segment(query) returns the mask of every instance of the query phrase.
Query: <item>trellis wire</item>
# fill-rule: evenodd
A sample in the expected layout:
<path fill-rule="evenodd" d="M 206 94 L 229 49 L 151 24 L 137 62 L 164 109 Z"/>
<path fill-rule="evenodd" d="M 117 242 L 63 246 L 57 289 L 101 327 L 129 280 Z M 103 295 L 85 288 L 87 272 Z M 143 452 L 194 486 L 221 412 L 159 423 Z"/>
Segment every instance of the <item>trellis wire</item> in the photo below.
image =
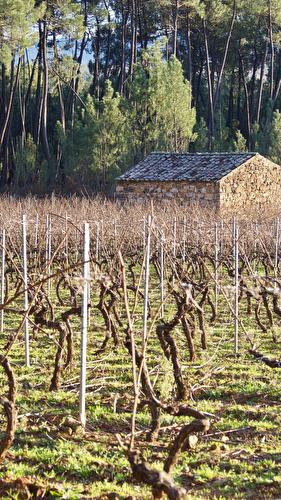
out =
<path fill-rule="evenodd" d="M 231 220 L 229 225 L 229 219 L 226 219 L 225 226 L 225 233 L 223 236 L 224 223 L 220 218 L 216 224 L 215 246 L 215 271 L 218 266 L 218 257 L 223 255 L 223 243 L 224 245 L 224 253 L 226 257 L 230 257 L 232 263 L 232 250 L 229 251 L 232 245 Z M 274 263 L 274 287 L 278 286 L 278 264 L 279 258 L 278 254 L 279 246 L 279 219 L 275 221 L 275 225 L 274 242 L 273 239 L 273 235 L 274 219 L 271 223 L 268 230 L 270 233 L 270 253 L 272 257 L 273 253 L 275 258 L 270 261 L 270 274 L 272 280 L 273 270 L 272 260 Z M 255 253 L 254 258 L 254 263 L 256 267 L 257 251 L 262 251 L 262 245 L 257 238 L 258 228 L 261 233 L 263 227 L 261 222 L 259 228 L 256 220 L 256 227 L 255 225 L 255 221 L 250 221 L 247 227 L 250 231 L 250 237 L 245 244 L 247 243 L 253 264 L 253 257 L 252 253 L 253 245 L 253 237 L 254 235 L 254 249 Z M 180 252 L 176 252 L 177 236 L 180 243 L 180 238 L 181 236 L 180 231 L 180 226 L 178 222 L 178 228 L 175 228 L 175 223 L 172 227 L 171 221 L 177 219 L 173 217 L 168 219 L 168 223 L 167 224 L 169 228 L 169 233 L 167 236 L 168 246 L 167 253 L 172 244 L 168 242 L 173 242 L 173 254 L 176 259 Z M 186 228 L 186 219 L 184 215 L 183 234 L 183 250 L 182 257 L 185 261 L 187 251 L 190 247 L 189 242 L 189 233 L 194 229 L 194 222 L 188 220 L 187 231 Z M 107 240 L 107 224 L 108 222 L 105 216 L 104 221 L 104 230 L 101 226 L 101 231 L 103 235 L 103 239 L 100 239 L 99 247 L 99 253 L 98 258 L 100 259 L 104 249 L 106 248 Z M 202 221 L 202 231 L 197 222 L 197 228 L 196 239 L 198 245 L 199 230 L 201 230 L 200 242 L 199 240 L 200 247 L 206 243 L 206 237 L 207 231 L 204 230 L 204 221 Z M 48 258 L 50 258 L 50 246 L 51 238 L 54 240 L 54 226 L 51 231 L 51 220 L 48 220 L 47 230 L 48 234 Z M 241 236 L 245 231 L 245 227 L 240 226 L 240 219 L 239 219 L 240 243 L 241 241 L 240 252 L 242 252 L 244 241 L 244 235 L 241 240 Z M 138 236 L 141 241 L 142 235 L 141 217 L 138 227 Z M 210 230 L 207 232 L 211 235 L 213 242 L 213 220 L 210 223 Z M 235 250 L 238 249 L 237 236 L 236 234 L 233 242 Z M 116 219 L 114 219 L 115 231 L 115 246 L 117 246 L 117 242 Z M 158 251 L 162 250 L 159 244 L 161 241 L 161 247 L 163 244 L 163 240 L 159 239 L 155 241 L 158 242 Z M 35 255 L 39 253 L 39 247 L 36 242 L 35 247 L 36 250 Z M 215 280 L 215 288 L 219 278 L 214 272 Z M 152 251 L 153 245 L 153 235 L 152 237 L 150 251 Z M 69 251 L 71 251 L 71 238 L 69 238 Z M 43 262 L 44 260 L 44 235 L 43 237 Z M 235 275 L 237 271 L 237 266 L 234 262 Z M 78 252 L 78 239 L 77 237 L 76 248 Z M 236 223 L 235 218 L 233 218 L 234 226 L 234 230 Z M 161 289 L 161 301 L 164 292 Z M 111 228 L 112 226 L 112 214 L 110 220 Z M 60 228 L 61 232 L 64 228 L 64 224 Z M 227 268 L 228 262 L 224 266 L 224 270 Z M 122 220 L 120 220 L 120 226 L 122 229 Z M 164 316 L 164 307 L 161 312 Z M 53 218 L 52 225 L 55 226 L 54 220 Z M 255 233 L 253 234 L 253 227 L 255 227 Z M 195 234 L 193 238 L 192 244 L 195 240 Z M 164 274 L 164 262 L 163 264 L 163 276 Z M 147 224 L 145 233 L 147 235 Z M 273 242 L 274 243 L 274 254 L 273 252 Z M 69 215 L 68 221 L 70 221 L 70 213 Z M 37 241 L 38 236 L 34 236 Z M 96 251 L 94 246 L 93 253 Z M 38 213 L 37 215 L 37 224 L 38 222 Z M 238 348 L 238 339 L 237 341 L 237 350 Z M 31 235 L 32 241 L 34 237 Z M 222 274 L 221 270 L 218 274 Z M 95 245 L 94 240 L 92 245 Z M 236 254 L 235 256 L 235 263 L 236 261 Z M 39 230 L 35 228 L 37 232 Z M 240 260 L 242 258 L 240 254 Z M 173 233 L 171 230 L 173 228 Z"/>

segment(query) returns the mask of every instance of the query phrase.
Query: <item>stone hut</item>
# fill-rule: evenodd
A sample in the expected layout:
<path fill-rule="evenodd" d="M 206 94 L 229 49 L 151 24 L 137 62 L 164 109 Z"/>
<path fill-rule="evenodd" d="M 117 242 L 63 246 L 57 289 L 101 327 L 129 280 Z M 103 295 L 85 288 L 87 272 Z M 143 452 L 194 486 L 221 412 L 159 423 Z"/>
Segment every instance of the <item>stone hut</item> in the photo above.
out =
<path fill-rule="evenodd" d="M 236 206 L 242 207 L 256 204 L 258 206 L 281 203 L 281 166 L 276 164 L 257 153 L 173 153 L 157 152 L 149 155 L 141 162 L 116 179 L 116 200 L 142 202 L 147 199 L 166 201 L 176 200 L 183 203 L 198 202 L 202 204 L 214 204 L 221 208 Z"/>

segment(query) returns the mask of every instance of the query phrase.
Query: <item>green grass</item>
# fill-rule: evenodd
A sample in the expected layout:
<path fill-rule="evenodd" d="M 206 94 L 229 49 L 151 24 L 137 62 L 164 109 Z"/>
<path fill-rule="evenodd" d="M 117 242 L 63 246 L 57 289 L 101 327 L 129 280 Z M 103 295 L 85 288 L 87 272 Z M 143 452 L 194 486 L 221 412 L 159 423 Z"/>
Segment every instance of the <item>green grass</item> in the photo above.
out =
<path fill-rule="evenodd" d="M 31 367 L 26 369 L 24 361 L 24 337 L 21 333 L 9 356 L 18 384 L 18 392 L 16 404 L 19 417 L 15 439 L 0 469 L 0 498 L 21 498 L 21 489 L 16 482 L 25 479 L 31 484 L 40 483 L 46 497 L 71 499 L 100 497 L 111 492 L 117 492 L 123 500 L 129 496 L 140 499 L 151 499 L 151 491 L 149 487 L 134 480 L 127 460 L 117 443 L 116 432 L 125 440 L 130 435 L 133 398 L 131 361 L 127 351 L 123 346 L 124 334 L 120 328 L 120 347 L 114 348 L 112 340 L 104 352 L 98 352 L 104 335 L 100 327 L 104 326 L 100 313 L 93 306 L 91 324 L 88 330 L 88 359 L 86 409 L 87 425 L 85 434 L 71 433 L 64 425 L 66 417 L 71 416 L 79 420 L 80 318 L 73 316 L 71 322 L 74 334 L 75 356 L 73 366 L 62 372 L 61 387 L 57 392 L 49 392 L 49 386 L 53 371 L 56 348 L 52 342 L 42 331 L 37 340 L 33 339 L 31 331 L 30 352 Z M 187 489 L 189 499 L 281 499 L 281 448 L 280 377 L 279 370 L 272 370 L 249 355 L 247 340 L 240 329 L 240 357 L 233 357 L 233 323 L 225 303 L 220 296 L 220 314 L 214 326 L 208 323 L 211 312 L 209 306 L 205 306 L 205 320 L 208 337 L 208 351 L 201 350 L 200 333 L 196 334 L 197 361 L 190 365 L 186 340 L 179 326 L 175 335 L 181 356 L 184 377 L 193 398 L 186 402 L 196 409 L 214 414 L 211 427 L 206 436 L 200 436 L 195 451 L 183 451 L 173 473 L 174 481 Z M 153 445 L 146 441 L 146 433 L 151 425 L 150 411 L 146 407 L 138 411 L 136 423 L 137 434 L 135 446 L 154 468 L 162 469 L 170 446 L 178 432 L 177 425 L 191 420 L 163 414 L 158 442 Z M 175 402 L 175 388 L 171 362 L 164 357 L 154 332 L 150 339 L 147 352 L 147 361 L 156 393 L 164 402 Z M 250 318 L 245 312 L 246 304 L 242 299 L 240 307 L 246 329 L 265 353 L 280 358 L 280 341 L 273 343 L 270 328 L 267 334 L 261 333 L 255 324 L 253 314 Z M 20 316 L 7 314 L 5 318 L 5 332 L 1 338 L 1 348 L 6 344 L 9 335 L 19 324 Z M 166 320 L 170 321 L 175 311 L 173 300 L 168 299 L 166 306 Z M 141 319 L 135 327 L 136 341 L 141 345 Z M 274 328 L 280 340 L 281 327 L 279 318 L 275 318 Z M 7 382 L 1 371 L 0 383 L 3 392 L 7 391 Z M 56 307 L 56 318 L 66 308 Z M 142 314 L 141 305 L 137 311 L 140 319 Z M 1 422 L 4 431 L 5 420 L 2 414 Z M 159 304 L 155 298 L 154 309 Z M 58 340 L 58 332 L 53 335 Z M 56 300 L 52 289 L 54 304 Z M 94 304 L 98 297 L 93 297 Z"/>

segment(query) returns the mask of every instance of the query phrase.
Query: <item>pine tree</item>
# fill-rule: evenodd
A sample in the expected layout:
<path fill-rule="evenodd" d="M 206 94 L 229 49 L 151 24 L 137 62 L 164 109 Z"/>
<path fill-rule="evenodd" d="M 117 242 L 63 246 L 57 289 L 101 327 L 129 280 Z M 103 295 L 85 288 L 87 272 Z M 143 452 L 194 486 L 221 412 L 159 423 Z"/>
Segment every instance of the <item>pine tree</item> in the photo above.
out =
<path fill-rule="evenodd" d="M 160 149 L 178 152 L 183 151 L 188 151 L 190 142 L 194 141 L 196 137 L 193 133 L 193 128 L 196 122 L 195 109 L 191 107 L 192 96 L 190 83 L 184 77 L 181 63 L 173 56 L 166 62 L 160 49 L 164 46 L 156 42 L 152 48 L 142 52 L 142 59 L 135 69 L 130 87 L 132 103 L 132 110 L 135 114 L 135 128 L 140 142 L 143 146 L 143 157 L 154 149 Z"/>

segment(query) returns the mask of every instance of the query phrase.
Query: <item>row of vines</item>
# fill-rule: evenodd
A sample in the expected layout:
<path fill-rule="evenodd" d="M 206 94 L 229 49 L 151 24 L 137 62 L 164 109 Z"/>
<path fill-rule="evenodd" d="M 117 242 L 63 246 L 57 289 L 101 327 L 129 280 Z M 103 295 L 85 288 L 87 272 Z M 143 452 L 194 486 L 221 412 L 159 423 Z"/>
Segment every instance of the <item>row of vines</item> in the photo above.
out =
<path fill-rule="evenodd" d="M 69 383 L 69 373 L 80 363 L 79 352 L 83 287 L 83 228 L 86 221 L 89 225 L 90 243 L 90 271 L 87 304 L 87 326 L 95 341 L 87 356 L 88 366 L 103 354 L 116 351 L 121 346 L 126 349 L 132 368 L 130 395 L 131 431 L 128 436 L 117 435 L 118 442 L 129 461 L 134 478 L 151 486 L 155 498 L 166 492 L 169 498 L 183 498 L 185 490 L 173 481 L 171 474 L 183 447 L 193 433 L 205 433 L 217 416 L 196 410 L 194 395 L 204 381 L 192 382 L 192 373 L 214 360 L 222 345 L 227 343 L 230 355 L 239 356 L 240 346 L 246 347 L 251 355 L 276 368 L 280 365 L 273 346 L 279 341 L 281 320 L 279 254 L 279 213 L 218 213 L 214 209 L 173 205 L 121 205 L 102 200 L 79 198 L 12 199 L 4 196 L 0 199 L 0 231 L 2 235 L 1 354 L 3 394 L 0 399 L 5 415 L 7 429 L 0 444 L 0 456 L 3 460 L 13 441 L 17 425 L 17 379 L 13 370 L 14 350 L 19 347 L 30 355 L 30 367 L 34 364 L 33 352 L 27 344 L 29 340 L 52 344 L 55 354 L 52 364 L 52 373 L 47 383 L 50 391 L 74 389 L 73 383 Z M 137 413 L 146 406 L 150 414 L 146 440 L 157 443 L 163 415 L 193 417 L 191 423 L 183 425 L 173 439 L 162 471 L 151 468 L 135 447 Z M 161 390 L 166 370 L 154 370 L 154 346 L 169 365 L 173 378 L 173 390 L 164 396 Z M 264 352 L 263 334 L 271 333 L 273 357 Z M 25 249 L 28 275 L 24 276 L 23 255 Z M 26 227 L 26 250 L 23 241 L 23 214 Z M 220 369 L 217 365 L 213 370 L 214 375 Z M 27 292 L 27 304 L 23 301 Z"/>

